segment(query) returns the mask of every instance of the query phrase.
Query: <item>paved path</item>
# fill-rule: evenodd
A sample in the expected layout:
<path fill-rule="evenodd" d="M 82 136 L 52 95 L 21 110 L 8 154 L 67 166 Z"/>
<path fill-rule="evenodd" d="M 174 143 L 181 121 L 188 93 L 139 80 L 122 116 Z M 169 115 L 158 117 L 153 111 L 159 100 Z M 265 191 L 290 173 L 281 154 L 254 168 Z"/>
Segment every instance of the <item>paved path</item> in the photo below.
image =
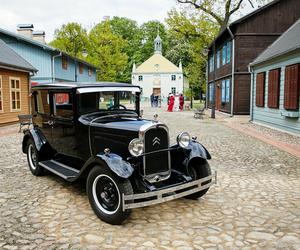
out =
<path fill-rule="evenodd" d="M 122 226 L 112 226 L 98 220 L 90 208 L 83 183 L 71 185 L 52 175 L 37 178 L 29 173 L 25 156 L 20 151 L 22 135 L 16 134 L 0 137 L 0 249 L 103 249 L 107 248 L 128 249 L 275 249 L 300 249 L 300 159 L 226 126 L 220 121 L 213 121 L 209 119 L 199 120 L 192 119 L 192 112 L 170 113 L 158 111 L 159 119 L 169 125 L 172 142 L 178 133 L 185 130 L 196 136 L 209 150 L 214 158 L 210 162 L 213 169 L 218 171 L 218 185 L 212 188 L 203 199 L 196 201 L 181 199 L 145 208 L 135 209 L 127 223 Z M 154 110 L 145 109 L 145 117 L 152 117 Z"/>

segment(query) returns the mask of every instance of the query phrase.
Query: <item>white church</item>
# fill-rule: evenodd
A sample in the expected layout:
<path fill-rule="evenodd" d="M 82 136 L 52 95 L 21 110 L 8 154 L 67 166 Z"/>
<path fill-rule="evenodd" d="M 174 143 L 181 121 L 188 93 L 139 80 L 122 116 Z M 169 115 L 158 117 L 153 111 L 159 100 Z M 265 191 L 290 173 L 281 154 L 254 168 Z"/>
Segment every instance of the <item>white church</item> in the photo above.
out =
<path fill-rule="evenodd" d="M 183 93 L 184 89 L 184 83 L 182 66 L 181 61 L 178 67 L 171 62 L 162 55 L 162 40 L 159 35 L 159 33 L 154 41 L 154 54 L 137 68 L 134 63 L 132 71 L 132 84 L 140 86 L 142 91 L 142 98 L 150 98 L 151 94 L 157 95 L 162 97 L 162 99 L 166 99 L 169 93 L 173 93 L 174 95 Z"/>

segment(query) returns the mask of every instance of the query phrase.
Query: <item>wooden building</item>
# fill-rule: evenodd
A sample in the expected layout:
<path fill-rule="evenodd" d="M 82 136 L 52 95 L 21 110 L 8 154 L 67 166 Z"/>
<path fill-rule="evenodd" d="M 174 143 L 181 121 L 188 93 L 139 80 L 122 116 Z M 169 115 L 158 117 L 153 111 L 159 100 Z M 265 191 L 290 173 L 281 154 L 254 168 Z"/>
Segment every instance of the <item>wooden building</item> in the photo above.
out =
<path fill-rule="evenodd" d="M 29 95 L 30 91 L 30 76 L 37 71 L 34 67 L 23 58 L 10 48 L 0 39 L 0 126 L 19 121 L 18 120 L 18 115 L 23 114 L 30 114 L 30 104 L 29 106 L 30 99 Z"/>
<path fill-rule="evenodd" d="M 219 33 L 219 34 L 209 47 L 207 77 L 207 105 L 210 109 L 214 104 L 216 109 L 231 114 L 249 114 L 250 110 L 250 86 L 251 80 L 247 65 L 251 62 L 293 24 L 297 21 L 300 16 L 300 0 L 274 0 L 268 4 L 232 23 L 225 29 Z"/>
<path fill-rule="evenodd" d="M 0 39 L 4 41 L 8 46 L 21 56 L 28 62 L 35 67 L 38 71 L 31 79 L 32 84 L 57 82 L 58 81 L 65 81 L 96 82 L 96 67 L 93 65 L 79 58 L 70 55 L 45 43 L 45 33 L 43 32 L 34 31 L 34 26 L 31 24 L 20 24 L 18 27 L 17 33 L 0 28 Z M 82 51 L 78 51 L 78 55 L 82 53 Z"/>
<path fill-rule="evenodd" d="M 282 130 L 300 135 L 300 48 L 300 18 L 296 23 L 250 64 L 250 69 L 252 74 L 251 81 L 251 108 L 250 112 L 252 121 L 258 123 Z"/>

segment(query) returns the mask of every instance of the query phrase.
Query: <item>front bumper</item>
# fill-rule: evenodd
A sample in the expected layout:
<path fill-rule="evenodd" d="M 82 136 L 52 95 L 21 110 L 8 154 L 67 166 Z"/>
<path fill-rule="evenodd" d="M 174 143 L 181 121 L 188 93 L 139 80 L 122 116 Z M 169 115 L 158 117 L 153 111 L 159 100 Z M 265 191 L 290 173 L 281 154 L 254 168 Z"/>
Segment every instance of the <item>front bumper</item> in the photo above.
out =
<path fill-rule="evenodd" d="M 212 175 L 190 182 L 172 187 L 156 191 L 149 192 L 137 194 L 127 195 L 122 194 L 123 200 L 122 198 L 123 204 L 123 210 L 135 208 L 148 206 L 165 202 L 186 196 L 190 195 L 208 188 L 213 185 L 217 183 L 217 172 L 215 171 Z M 210 180 L 210 182 L 204 185 L 202 184 Z"/>

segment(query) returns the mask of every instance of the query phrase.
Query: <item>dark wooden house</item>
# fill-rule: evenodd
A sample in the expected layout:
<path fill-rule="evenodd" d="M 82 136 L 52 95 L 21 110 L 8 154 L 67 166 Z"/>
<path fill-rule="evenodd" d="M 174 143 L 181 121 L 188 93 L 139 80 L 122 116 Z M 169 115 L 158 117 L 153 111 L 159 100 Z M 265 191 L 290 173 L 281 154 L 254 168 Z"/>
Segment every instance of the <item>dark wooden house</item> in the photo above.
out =
<path fill-rule="evenodd" d="M 250 95 L 251 77 L 248 68 L 249 63 L 251 62 L 280 36 L 284 32 L 293 24 L 297 21 L 300 16 L 300 0 L 275 0 L 232 23 L 218 35 L 209 47 L 207 75 L 207 105 L 210 109 L 214 104 L 216 109 L 233 115 L 238 114 L 249 114 L 250 110 Z"/>

